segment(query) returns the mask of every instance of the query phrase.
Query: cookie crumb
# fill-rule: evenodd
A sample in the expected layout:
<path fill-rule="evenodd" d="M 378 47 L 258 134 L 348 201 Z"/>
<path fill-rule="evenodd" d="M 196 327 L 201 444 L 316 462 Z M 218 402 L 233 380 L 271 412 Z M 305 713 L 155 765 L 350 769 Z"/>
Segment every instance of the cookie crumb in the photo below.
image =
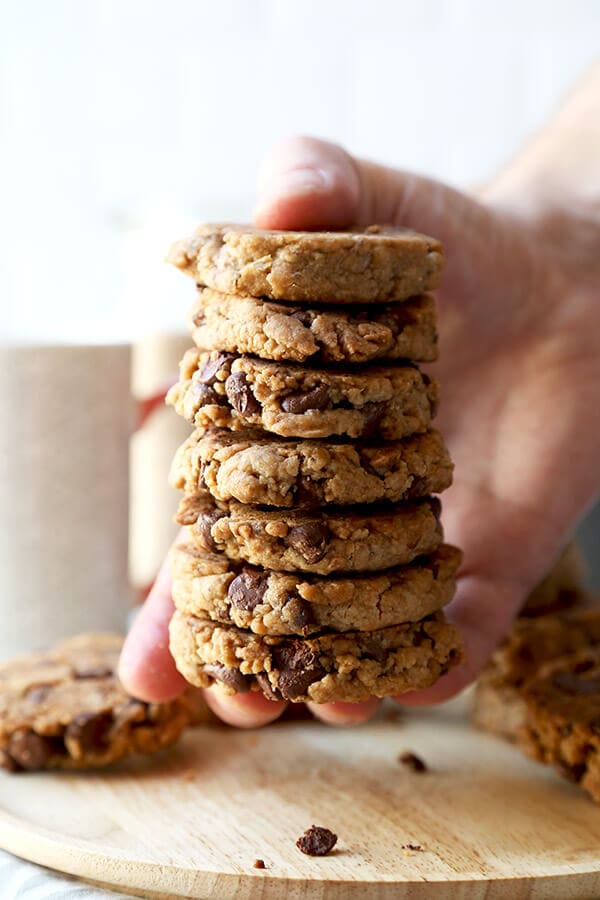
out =
<path fill-rule="evenodd" d="M 263 859 L 258 858 L 254 860 L 253 867 L 253 868 L 258 869 L 264 869 L 266 868 L 265 863 Z"/>
<path fill-rule="evenodd" d="M 409 751 L 404 751 L 398 755 L 398 762 L 412 771 L 419 774 L 427 772 L 428 768 L 425 762 L 415 754 Z"/>
<path fill-rule="evenodd" d="M 409 843 L 401 845 L 401 849 L 414 852 L 424 852 L 424 848 L 420 844 Z"/>
<path fill-rule="evenodd" d="M 314 856 L 323 856 L 328 854 L 333 848 L 337 841 L 337 835 L 328 829 L 313 824 L 296 841 L 296 845 L 300 851 L 307 855 Z"/>

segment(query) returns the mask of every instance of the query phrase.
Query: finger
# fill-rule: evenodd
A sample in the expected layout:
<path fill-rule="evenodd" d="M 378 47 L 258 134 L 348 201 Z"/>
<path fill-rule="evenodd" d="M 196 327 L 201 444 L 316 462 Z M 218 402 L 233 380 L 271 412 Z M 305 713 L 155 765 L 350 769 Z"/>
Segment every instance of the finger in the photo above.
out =
<path fill-rule="evenodd" d="M 230 725 L 240 728 L 255 728 L 271 723 L 280 717 L 286 709 L 287 703 L 280 701 L 274 701 L 267 699 L 261 692 L 251 692 L 244 694 L 227 695 L 219 686 L 215 685 L 203 692 L 207 705 L 221 720 Z"/>
<path fill-rule="evenodd" d="M 258 201 L 255 211 L 255 219 L 258 225 L 265 228 L 310 230 L 322 228 L 342 228 L 351 224 L 355 218 L 360 198 L 360 184 L 358 171 L 351 158 L 341 147 L 331 143 L 311 138 L 298 137 L 289 139 L 278 144 L 264 162 L 259 174 L 258 187 Z"/>
<path fill-rule="evenodd" d="M 432 235 L 441 240 L 447 251 L 444 286 L 451 289 L 460 285 L 461 293 L 468 297 L 474 292 L 477 303 L 486 284 L 487 272 L 499 270 L 498 259 L 505 259 L 511 271 L 517 274 L 528 266 L 522 248 L 523 241 L 514 222 L 504 228 L 499 226 L 499 214 L 489 210 L 472 198 L 437 181 L 354 158 L 338 145 L 309 137 L 291 137 L 277 144 L 261 166 L 258 183 L 258 200 L 254 219 L 259 227 L 275 229 L 340 229 L 353 224 L 366 225 L 375 223 L 405 226 Z"/>
<path fill-rule="evenodd" d="M 321 704 L 310 702 L 306 704 L 314 716 L 327 724 L 335 726 L 350 726 L 364 723 L 373 717 L 377 711 L 380 701 L 373 696 L 366 701 L 359 703 L 336 702 Z"/>
<path fill-rule="evenodd" d="M 170 700 L 182 693 L 186 685 L 185 679 L 177 670 L 169 649 L 168 626 L 173 613 L 170 577 L 166 563 L 161 570 L 145 602 L 135 620 L 125 640 L 119 663 L 119 677 L 126 691 L 136 697 L 147 702 L 162 702 Z"/>
<path fill-rule="evenodd" d="M 470 576 L 459 580 L 456 597 L 446 610 L 447 619 L 455 624 L 463 641 L 464 661 L 430 688 L 422 691 L 410 692 L 397 696 L 396 700 L 403 705 L 416 706 L 435 704 L 449 699 L 459 693 L 475 679 L 507 631 L 522 602 L 522 590 L 517 582 L 489 581 L 479 576 Z"/>

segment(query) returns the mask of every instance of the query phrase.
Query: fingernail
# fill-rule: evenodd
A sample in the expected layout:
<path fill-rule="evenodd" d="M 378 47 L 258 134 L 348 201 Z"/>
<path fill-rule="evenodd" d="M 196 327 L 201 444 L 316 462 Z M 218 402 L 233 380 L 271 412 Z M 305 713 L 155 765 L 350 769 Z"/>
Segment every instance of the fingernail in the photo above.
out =
<path fill-rule="evenodd" d="M 331 186 L 331 177 L 326 171 L 319 168 L 297 168 L 272 176 L 262 188 L 259 202 L 263 204 L 266 200 L 276 197 L 284 197 L 323 192 Z"/>

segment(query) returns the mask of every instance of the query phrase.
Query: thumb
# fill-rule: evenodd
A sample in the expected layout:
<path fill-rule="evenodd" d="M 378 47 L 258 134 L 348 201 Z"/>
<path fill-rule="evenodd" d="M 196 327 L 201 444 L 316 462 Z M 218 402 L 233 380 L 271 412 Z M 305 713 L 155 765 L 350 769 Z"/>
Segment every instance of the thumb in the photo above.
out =
<path fill-rule="evenodd" d="M 447 290 L 457 289 L 465 296 L 482 290 L 479 281 L 496 268 L 500 257 L 514 260 L 515 229 L 501 221 L 498 212 L 482 205 L 477 200 L 438 181 L 354 158 L 338 145 L 311 137 L 292 137 L 277 143 L 260 168 L 255 222 L 261 228 L 293 230 L 341 229 L 350 225 L 389 224 L 408 227 L 434 236 L 441 241 L 447 252 L 444 285 Z"/>

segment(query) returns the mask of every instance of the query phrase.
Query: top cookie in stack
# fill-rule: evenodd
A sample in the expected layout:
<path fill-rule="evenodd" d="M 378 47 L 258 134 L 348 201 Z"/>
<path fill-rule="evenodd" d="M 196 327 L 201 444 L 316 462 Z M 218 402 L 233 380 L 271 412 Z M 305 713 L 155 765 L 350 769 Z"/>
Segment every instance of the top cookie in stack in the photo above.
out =
<path fill-rule="evenodd" d="M 188 527 L 187 535 L 172 551 L 173 593 L 177 610 L 171 626 L 171 648 L 179 669 L 190 682 L 204 687 L 218 681 L 230 692 L 260 689 L 272 698 L 321 702 L 354 701 L 428 687 L 461 659 L 460 641 L 441 610 L 452 597 L 461 552 L 442 543 L 439 500 L 429 496 L 450 486 L 452 466 L 441 437 L 430 427 L 438 403 L 438 385 L 414 364 L 436 359 L 437 339 L 433 300 L 423 292 L 438 285 L 442 262 L 442 248 L 436 240 L 404 229 L 371 228 L 343 233 L 268 232 L 244 226 L 207 225 L 172 248 L 169 260 L 195 279 L 198 292 L 188 320 L 196 347 L 184 355 L 178 381 L 167 399 L 196 429 L 174 457 L 171 483 L 185 493 L 177 519 Z"/>

